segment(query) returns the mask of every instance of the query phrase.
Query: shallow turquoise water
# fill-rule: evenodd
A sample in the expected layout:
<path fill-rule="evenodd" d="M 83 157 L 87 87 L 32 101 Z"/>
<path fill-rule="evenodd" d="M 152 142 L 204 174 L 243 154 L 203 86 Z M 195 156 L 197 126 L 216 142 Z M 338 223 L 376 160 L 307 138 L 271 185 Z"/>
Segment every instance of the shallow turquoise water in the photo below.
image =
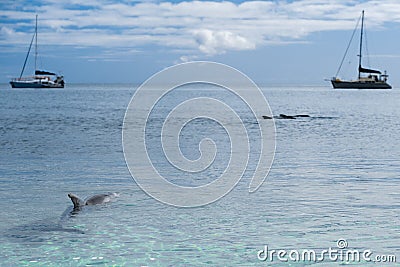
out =
<path fill-rule="evenodd" d="M 376 254 L 395 254 L 399 259 L 400 159 L 400 145 L 397 138 L 400 128 L 400 94 L 396 89 L 389 91 L 334 91 L 326 87 L 313 88 L 307 87 L 263 88 L 274 114 L 310 114 L 311 118 L 291 120 L 276 120 L 277 146 L 274 164 L 266 181 L 256 193 L 249 194 L 247 190 L 252 165 L 235 189 L 219 201 L 203 207 L 185 209 L 168 206 L 149 197 L 135 184 L 125 164 L 121 141 L 121 130 L 125 109 L 135 89 L 125 85 L 72 85 L 62 90 L 12 90 L 3 85 L 0 91 L 0 262 L 2 266 L 83 266 L 87 265 L 108 266 L 244 266 L 289 265 L 278 261 L 262 262 L 257 259 L 257 252 L 266 245 L 272 249 L 314 249 L 318 251 L 331 247 L 336 248 L 337 239 L 346 238 L 350 249 L 370 249 Z M 70 191 L 83 197 L 102 192 L 118 192 L 121 196 L 115 201 L 105 205 L 88 207 L 73 217 L 68 215 L 71 203 L 67 196 Z M 227 151 L 223 131 L 211 123 L 202 122 L 203 131 L 188 127 L 184 133 L 190 137 L 183 145 L 183 151 L 190 158 L 196 158 L 197 140 L 205 133 L 212 133 L 223 153 Z M 218 175 L 225 161 L 222 155 L 215 168 L 198 177 L 180 175 L 166 166 L 164 170 L 177 183 L 201 184 L 214 175 Z M 204 94 L 210 96 L 224 94 L 217 90 L 199 90 L 195 88 L 161 103 L 161 108 L 173 104 L 179 99 Z M 290 262 L 294 266 L 313 265 L 334 266 L 339 263 Z M 163 161 L 156 144 L 151 156 L 155 160 Z M 160 135 L 154 130 L 154 141 Z M 362 266 L 368 263 L 352 263 Z"/>

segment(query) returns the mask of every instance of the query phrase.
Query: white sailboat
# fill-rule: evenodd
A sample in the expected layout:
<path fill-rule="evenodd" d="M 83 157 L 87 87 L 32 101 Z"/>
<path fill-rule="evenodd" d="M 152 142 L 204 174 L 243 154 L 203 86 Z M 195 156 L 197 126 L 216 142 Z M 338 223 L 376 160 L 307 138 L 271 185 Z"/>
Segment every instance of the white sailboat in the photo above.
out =
<path fill-rule="evenodd" d="M 361 19 L 361 32 L 359 48 L 359 53 L 358 78 L 355 80 L 342 80 L 337 77 L 332 77 L 331 81 L 333 88 L 338 89 L 389 89 L 393 88 L 387 83 L 388 74 L 387 76 L 386 70 L 382 75 L 381 71 L 362 67 L 362 46 L 363 42 L 364 20 L 364 11 L 363 9 Z M 345 57 L 347 53 L 347 48 L 346 52 L 343 58 L 336 75 L 338 74 L 343 63 Z"/>
<path fill-rule="evenodd" d="M 35 32 L 30 43 L 29 49 L 25 59 L 24 64 L 19 77 L 17 78 L 13 78 L 10 82 L 11 88 L 64 88 L 65 83 L 64 81 L 64 77 L 52 72 L 37 69 L 37 39 L 38 41 L 37 20 L 38 16 L 36 14 L 36 19 Z M 32 45 L 35 39 L 35 72 L 33 76 L 23 77 L 24 70 L 29 56 Z"/>

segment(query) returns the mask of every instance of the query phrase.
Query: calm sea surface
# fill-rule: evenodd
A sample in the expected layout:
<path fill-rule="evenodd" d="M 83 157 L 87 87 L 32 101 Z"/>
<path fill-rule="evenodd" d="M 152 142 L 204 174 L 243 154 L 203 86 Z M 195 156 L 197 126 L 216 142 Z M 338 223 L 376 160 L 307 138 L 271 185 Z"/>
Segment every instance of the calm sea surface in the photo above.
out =
<path fill-rule="evenodd" d="M 140 189 L 132 178 L 125 163 L 122 146 L 121 133 L 125 110 L 136 87 L 125 85 L 72 85 L 60 90 L 9 89 L 4 83 L 0 89 L 0 266 L 7 266 L 215 266 L 320 265 L 335 266 L 340 263 L 327 260 L 322 262 L 306 261 L 283 263 L 276 259 L 262 262 L 256 254 L 266 246 L 270 249 L 298 250 L 311 249 L 318 252 L 331 247 L 338 250 L 336 240 L 345 239 L 350 249 L 371 250 L 374 255 L 395 255 L 400 262 L 400 90 L 387 91 L 333 90 L 327 87 L 262 87 L 274 114 L 309 114 L 311 118 L 299 118 L 295 120 L 276 120 L 276 154 L 269 176 L 257 192 L 249 194 L 247 189 L 254 164 L 251 156 L 248 170 L 233 191 L 217 202 L 198 208 L 177 208 L 163 204 L 150 197 Z M 195 127 L 186 127 L 182 133 L 182 151 L 190 160 L 198 157 L 198 141 L 207 135 L 215 140 L 222 154 L 217 157 L 216 165 L 198 176 L 183 174 L 164 166 L 162 171 L 170 176 L 172 182 L 185 185 L 200 185 L 210 182 L 222 172 L 229 146 L 225 130 L 209 121 L 194 121 Z M 183 89 L 175 95 L 167 97 L 159 103 L 159 111 L 149 122 L 150 138 L 160 139 L 160 116 L 182 99 L 201 96 L 215 96 L 230 101 L 223 89 L 198 87 Z M 67 195 L 70 191 L 84 198 L 97 193 L 118 192 L 120 197 L 105 205 L 87 207 L 77 214 L 70 215 L 72 204 Z M 156 141 L 154 147 L 149 149 L 149 155 L 156 163 L 165 160 Z M 246 107 L 235 103 L 239 113 L 246 114 Z M 351 264 L 365 266 L 366 262 Z"/>

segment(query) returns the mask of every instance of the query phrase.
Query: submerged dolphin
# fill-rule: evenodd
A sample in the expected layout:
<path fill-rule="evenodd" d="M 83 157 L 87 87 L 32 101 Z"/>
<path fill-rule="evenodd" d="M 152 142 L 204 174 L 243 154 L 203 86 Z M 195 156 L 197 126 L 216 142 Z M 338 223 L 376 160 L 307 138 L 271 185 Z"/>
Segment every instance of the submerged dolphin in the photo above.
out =
<path fill-rule="evenodd" d="M 95 195 L 90 197 L 85 200 L 81 200 L 80 198 L 75 195 L 69 192 L 68 196 L 71 200 L 74 206 L 74 210 L 80 210 L 81 207 L 88 205 L 94 205 L 107 203 L 111 201 L 114 198 L 118 196 L 119 195 L 115 193 L 101 194 Z"/>
<path fill-rule="evenodd" d="M 272 116 L 274 117 L 263 115 L 262 118 L 265 119 L 274 119 L 272 118 L 277 119 L 295 119 L 300 117 L 301 118 L 307 118 L 311 116 L 306 114 L 291 115 L 281 114 L 278 116 Z"/>

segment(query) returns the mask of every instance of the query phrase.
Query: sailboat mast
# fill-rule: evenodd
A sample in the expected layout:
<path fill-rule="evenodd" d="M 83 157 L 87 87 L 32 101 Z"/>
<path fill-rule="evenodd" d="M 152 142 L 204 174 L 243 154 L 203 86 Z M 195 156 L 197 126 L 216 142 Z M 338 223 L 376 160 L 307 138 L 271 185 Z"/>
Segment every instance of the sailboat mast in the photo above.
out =
<path fill-rule="evenodd" d="M 38 39 L 37 32 L 37 22 L 38 16 L 36 13 L 36 17 L 35 32 L 35 73 L 37 69 L 37 53 L 38 55 L 37 48 Z"/>
<path fill-rule="evenodd" d="M 360 40 L 359 61 L 358 75 L 358 79 L 362 78 L 361 77 L 361 72 L 360 72 L 362 60 L 362 44 L 363 36 L 364 20 L 364 11 L 363 9 L 362 14 L 361 29 Z"/>

